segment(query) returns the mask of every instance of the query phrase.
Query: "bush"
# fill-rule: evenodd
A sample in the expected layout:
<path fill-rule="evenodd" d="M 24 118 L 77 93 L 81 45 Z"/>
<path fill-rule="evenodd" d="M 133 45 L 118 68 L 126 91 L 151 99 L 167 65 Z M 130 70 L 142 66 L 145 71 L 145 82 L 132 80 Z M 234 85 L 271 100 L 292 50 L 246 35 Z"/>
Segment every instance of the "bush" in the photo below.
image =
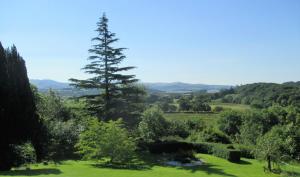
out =
<path fill-rule="evenodd" d="M 120 119 L 116 121 L 110 121 L 106 123 L 104 122 L 99 122 L 96 118 L 90 120 L 87 129 L 80 134 L 80 139 L 77 145 L 79 151 L 85 159 L 93 159 L 98 160 L 104 158 L 110 158 L 110 163 L 127 163 L 133 158 L 136 147 L 134 140 L 129 136 L 127 131 L 124 127 L 124 125 Z"/>
<path fill-rule="evenodd" d="M 182 138 L 187 138 L 189 136 L 189 132 L 187 124 L 183 123 L 185 122 L 177 121 L 170 121 L 168 126 L 169 136 L 178 136 Z"/>
<path fill-rule="evenodd" d="M 36 155 L 35 150 L 31 143 L 23 143 L 25 144 L 17 145 L 13 145 L 13 152 L 14 160 L 13 165 L 16 167 L 18 167 L 22 165 L 27 164 L 35 163 L 36 161 Z"/>
<path fill-rule="evenodd" d="M 228 149 L 227 147 L 215 145 L 214 147 L 213 145 L 213 155 L 215 156 L 229 160 L 231 162 L 239 162 L 240 160 L 240 151 L 238 150 Z"/>
<path fill-rule="evenodd" d="M 203 142 L 209 142 L 216 143 L 229 144 L 231 143 L 229 138 L 223 133 L 210 127 L 205 129 L 201 132 L 200 132 L 198 136 L 200 137 L 197 139 Z"/>
<path fill-rule="evenodd" d="M 152 153 L 160 154 L 161 153 L 175 153 L 179 151 L 190 151 L 194 150 L 194 147 L 192 143 L 183 142 L 173 141 L 155 141 L 157 142 L 148 143 L 148 150 Z"/>
<path fill-rule="evenodd" d="M 216 106 L 213 108 L 213 112 L 218 112 L 216 113 L 221 112 L 225 109 L 224 108 L 220 106 Z"/>
<path fill-rule="evenodd" d="M 242 145 L 238 144 L 240 145 L 235 145 L 235 148 L 239 150 L 241 153 L 241 157 L 248 158 L 248 159 L 252 159 L 256 158 L 254 156 L 253 150 L 254 152 L 254 147 L 243 145 Z"/>
<path fill-rule="evenodd" d="M 163 116 L 163 112 L 157 107 L 153 107 L 147 110 L 143 113 L 141 122 L 140 122 L 138 127 L 139 133 L 142 139 L 144 139 L 144 141 L 156 141 L 160 139 L 160 138 L 164 136 L 168 136 L 168 123 L 164 117 Z"/>

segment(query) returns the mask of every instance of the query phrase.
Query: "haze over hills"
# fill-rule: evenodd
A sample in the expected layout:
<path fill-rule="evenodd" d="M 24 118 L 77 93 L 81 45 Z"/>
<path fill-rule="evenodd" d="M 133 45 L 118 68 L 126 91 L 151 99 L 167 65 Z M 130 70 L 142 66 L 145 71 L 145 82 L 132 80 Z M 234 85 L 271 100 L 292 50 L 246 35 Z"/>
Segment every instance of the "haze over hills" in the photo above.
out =
<path fill-rule="evenodd" d="M 172 93 L 183 92 L 188 92 L 206 90 L 209 92 L 217 92 L 223 89 L 227 89 L 233 86 L 228 85 L 216 85 L 198 84 L 194 84 L 179 82 L 175 82 L 171 83 L 142 83 L 149 91 L 154 92 L 168 92 Z M 68 84 L 70 83 L 60 82 L 48 79 L 41 80 L 35 79 L 31 79 L 30 81 L 33 85 L 37 86 L 39 90 L 43 91 L 44 90 L 52 89 L 57 90 L 70 90 L 73 88 Z"/>

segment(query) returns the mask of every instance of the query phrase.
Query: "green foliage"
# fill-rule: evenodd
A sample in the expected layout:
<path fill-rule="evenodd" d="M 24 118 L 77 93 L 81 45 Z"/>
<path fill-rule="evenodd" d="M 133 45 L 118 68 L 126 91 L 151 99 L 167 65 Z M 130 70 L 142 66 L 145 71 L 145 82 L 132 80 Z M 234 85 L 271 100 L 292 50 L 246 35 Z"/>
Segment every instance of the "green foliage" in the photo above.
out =
<path fill-rule="evenodd" d="M 238 112 L 229 110 L 229 111 L 222 112 L 220 115 L 220 119 L 218 120 L 219 128 L 219 129 L 225 133 L 230 136 L 235 136 L 235 135 L 240 133 L 239 131 L 239 127 L 242 123 L 242 117 L 240 113 Z"/>
<path fill-rule="evenodd" d="M 212 149 L 212 153 L 214 156 L 229 160 L 229 161 L 234 162 L 239 162 L 240 160 L 240 151 L 236 150 L 229 149 L 224 147 L 225 146 L 221 146 L 215 145 Z"/>
<path fill-rule="evenodd" d="M 215 112 L 219 113 L 217 112 L 221 112 L 225 109 L 221 106 L 217 106 L 213 107 L 212 111 Z"/>
<path fill-rule="evenodd" d="M 162 137 L 168 134 L 168 123 L 165 118 L 164 119 L 163 112 L 156 106 L 149 109 L 148 109 L 143 113 L 141 122 L 139 124 L 138 128 L 141 138 L 146 141 L 154 141 L 158 140 Z"/>
<path fill-rule="evenodd" d="M 86 128 L 80 135 L 80 140 L 76 146 L 79 150 L 79 153 L 82 154 L 85 159 L 90 159 L 99 160 L 105 158 L 109 158 L 111 163 L 126 163 L 130 161 L 133 157 L 136 146 L 134 140 L 130 137 L 121 120 L 105 122 L 100 122 L 96 119 L 90 119 Z"/>
<path fill-rule="evenodd" d="M 231 143 L 229 138 L 223 133 L 219 131 L 212 127 L 208 127 L 203 130 L 204 131 L 196 132 L 192 132 L 190 136 L 188 138 L 189 141 L 196 142 L 205 142 L 220 143 L 227 144 Z"/>
<path fill-rule="evenodd" d="M 140 110 L 136 103 L 141 103 L 140 98 L 138 98 L 146 93 L 134 84 L 137 80 L 134 75 L 130 75 L 122 74 L 126 71 L 133 69 L 134 67 L 130 66 L 126 67 L 120 67 L 120 65 L 126 57 L 123 53 L 125 48 L 117 48 L 113 46 L 119 39 L 115 37 L 115 33 L 110 32 L 108 28 L 108 20 L 104 13 L 97 24 L 97 28 L 96 30 L 98 33 L 96 37 L 91 40 L 97 43 L 88 51 L 92 54 L 88 58 L 91 62 L 84 67 L 85 72 L 92 75 L 92 77 L 86 80 L 70 79 L 73 83 L 74 86 L 85 89 L 95 89 L 99 90 L 99 94 L 89 95 L 85 96 L 88 103 L 89 110 L 100 119 L 106 121 L 110 119 L 115 120 L 121 117 L 124 119 L 125 123 L 131 124 L 132 122 L 137 124 L 137 120 L 128 120 L 131 119 L 137 119 L 136 111 Z"/>
<path fill-rule="evenodd" d="M 267 167 L 269 171 L 272 171 L 272 162 L 274 162 L 278 164 L 284 159 L 285 155 L 285 154 L 282 150 L 288 147 L 285 147 L 286 144 L 284 143 L 283 130 L 281 127 L 273 127 L 271 131 L 268 132 L 257 140 L 257 146 L 256 144 L 255 154 L 256 158 L 260 159 L 265 160 L 267 161 L 268 165 Z"/>
<path fill-rule="evenodd" d="M 178 121 L 172 121 L 168 122 L 168 135 L 171 136 L 178 136 L 182 138 L 187 138 L 189 135 L 189 129 L 188 125 L 184 122 Z"/>
<path fill-rule="evenodd" d="M 4 170 L 8 170 L 12 167 L 14 159 L 12 157 L 12 145 L 16 145 L 31 141 L 38 152 L 40 152 L 42 148 L 38 143 L 42 123 L 37 114 L 36 113 L 35 101 L 30 86 L 26 69 L 25 62 L 18 52 L 15 46 L 14 46 L 5 50 L 0 42 L 0 163 L 0 171 Z M 41 158 L 41 154 L 37 153 L 39 159 Z"/>
<path fill-rule="evenodd" d="M 232 103 L 246 104 L 251 105 L 256 108 L 266 108 L 271 106 L 274 104 L 278 104 L 285 107 L 290 105 L 295 106 L 299 106 L 300 104 L 299 97 L 300 99 L 300 90 L 299 83 L 290 82 L 290 83 L 279 84 L 271 83 L 257 83 L 244 85 L 236 87 L 231 93 L 231 91 L 227 92 L 221 95 L 223 102 Z"/>
<path fill-rule="evenodd" d="M 179 106 L 179 110 L 182 111 L 188 111 L 192 108 L 192 104 L 189 98 L 187 97 L 181 97 L 178 101 Z"/>
<path fill-rule="evenodd" d="M 31 143 L 26 143 L 19 145 L 15 145 L 13 146 L 14 162 L 14 166 L 17 167 L 22 166 L 20 165 L 25 165 L 29 164 L 36 163 L 36 153 L 34 148 Z"/>
<path fill-rule="evenodd" d="M 87 113 L 84 109 L 84 105 L 82 102 L 78 102 L 69 100 L 68 101 L 64 100 L 56 93 L 49 89 L 49 92 L 45 94 L 37 93 L 39 92 L 34 91 L 37 102 L 37 106 L 38 112 L 40 116 L 43 120 L 45 127 L 44 126 L 43 144 L 47 158 L 55 161 L 64 159 L 68 158 L 72 158 L 76 157 L 75 152 L 74 146 L 77 142 L 79 137 L 80 130 L 82 126 L 82 119 L 85 118 Z"/>
<path fill-rule="evenodd" d="M 264 130 L 264 121 L 262 112 L 258 111 L 248 111 L 250 112 L 245 112 L 243 115 L 243 122 L 240 128 L 240 131 L 239 142 L 243 144 L 250 145 L 255 145 L 256 143 L 257 138 L 261 136 L 265 133 Z"/>

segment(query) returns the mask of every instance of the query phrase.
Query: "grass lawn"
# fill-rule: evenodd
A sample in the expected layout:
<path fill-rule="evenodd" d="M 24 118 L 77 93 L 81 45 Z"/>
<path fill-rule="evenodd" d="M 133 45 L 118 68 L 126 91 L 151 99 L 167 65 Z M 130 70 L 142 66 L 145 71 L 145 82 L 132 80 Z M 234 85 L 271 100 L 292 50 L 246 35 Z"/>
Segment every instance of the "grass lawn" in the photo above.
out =
<path fill-rule="evenodd" d="M 188 120 L 200 120 L 204 121 L 207 125 L 214 125 L 216 123 L 219 114 L 215 113 L 165 113 L 164 115 L 166 119 L 171 120 L 181 121 Z"/>
<path fill-rule="evenodd" d="M 4 176 L 9 177 L 16 176 L 23 177 L 28 176 L 51 177 L 200 177 L 248 177 L 278 177 L 281 175 L 270 174 L 264 173 L 262 168 L 263 164 L 255 160 L 244 159 L 240 164 L 231 163 L 226 160 L 215 157 L 210 155 L 201 154 L 197 155 L 206 162 L 205 165 L 200 166 L 196 168 L 188 167 L 173 167 L 161 165 L 158 163 L 145 163 L 144 168 L 139 168 L 119 169 L 108 167 L 104 167 L 100 165 L 96 165 L 92 162 L 88 161 L 65 161 L 61 164 L 58 165 L 50 164 L 46 166 L 41 164 L 37 165 L 32 165 L 30 170 L 17 170 L 6 172 L 0 172 L 0 176 Z M 298 176 L 300 173 L 300 166 L 289 166 L 288 169 L 292 169 L 297 172 Z"/>
<path fill-rule="evenodd" d="M 220 106 L 224 108 L 225 109 L 230 109 L 238 111 L 243 111 L 247 110 L 252 109 L 249 105 L 240 104 L 226 103 L 212 102 L 211 104 L 210 102 L 210 107 L 211 105 L 212 109 L 217 106 Z"/>

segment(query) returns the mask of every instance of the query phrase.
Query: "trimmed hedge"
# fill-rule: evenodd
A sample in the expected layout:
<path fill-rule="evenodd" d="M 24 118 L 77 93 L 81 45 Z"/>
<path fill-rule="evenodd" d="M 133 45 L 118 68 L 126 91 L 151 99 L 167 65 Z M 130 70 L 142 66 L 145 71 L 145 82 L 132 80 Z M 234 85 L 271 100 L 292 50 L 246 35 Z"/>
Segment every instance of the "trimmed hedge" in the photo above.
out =
<path fill-rule="evenodd" d="M 159 154 L 160 153 L 175 153 L 179 151 L 190 151 L 194 150 L 194 145 L 191 143 L 175 141 L 156 141 L 158 142 L 150 143 L 146 144 L 146 145 L 151 153 Z"/>
<path fill-rule="evenodd" d="M 226 159 L 232 162 L 239 162 L 240 160 L 241 154 L 240 150 L 232 149 L 232 145 L 230 149 L 229 149 L 227 145 L 222 144 L 210 143 L 192 143 L 173 141 L 161 141 L 157 142 L 149 143 L 146 145 L 151 153 L 157 153 L 155 154 L 164 153 L 174 153 L 182 151 L 196 151 L 197 153 L 210 154 L 214 155 L 214 156 Z"/>
<path fill-rule="evenodd" d="M 235 148 L 239 150 L 240 150 L 241 154 L 241 158 L 242 157 L 250 159 L 254 159 L 255 158 L 253 152 L 253 147 L 249 146 L 243 145 L 236 144 L 238 145 L 234 145 Z"/>

